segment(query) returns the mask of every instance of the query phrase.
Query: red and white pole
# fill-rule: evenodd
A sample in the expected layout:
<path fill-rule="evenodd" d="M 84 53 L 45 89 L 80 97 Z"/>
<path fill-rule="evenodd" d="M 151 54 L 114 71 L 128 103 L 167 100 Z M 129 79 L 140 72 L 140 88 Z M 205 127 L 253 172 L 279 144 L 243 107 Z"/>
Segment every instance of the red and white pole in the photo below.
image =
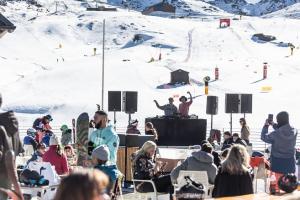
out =
<path fill-rule="evenodd" d="M 267 63 L 264 63 L 263 68 L 263 79 L 267 79 L 267 72 L 268 68 Z"/>
<path fill-rule="evenodd" d="M 215 80 L 219 80 L 219 68 L 217 66 L 215 69 Z"/>

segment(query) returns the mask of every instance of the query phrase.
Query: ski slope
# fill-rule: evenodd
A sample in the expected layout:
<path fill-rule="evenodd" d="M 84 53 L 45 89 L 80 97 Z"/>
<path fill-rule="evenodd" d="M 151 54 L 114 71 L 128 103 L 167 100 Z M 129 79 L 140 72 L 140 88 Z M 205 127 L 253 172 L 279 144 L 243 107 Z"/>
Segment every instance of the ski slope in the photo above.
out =
<path fill-rule="evenodd" d="M 235 17 L 223 11 L 191 18 L 175 19 L 141 15 L 139 12 L 120 9 L 116 12 L 87 12 L 82 4 L 76 1 L 67 1 L 68 10 L 61 9 L 54 15 L 54 8 L 47 4 L 50 12 L 43 11 L 39 12 L 34 7 L 30 8 L 23 2 L 9 4 L 4 13 L 17 27 L 16 31 L 0 39 L 0 63 L 1 69 L 0 90 L 4 98 L 4 110 L 12 109 L 17 112 L 23 126 L 31 124 L 35 117 L 49 113 L 54 117 L 53 123 L 57 125 L 65 123 L 70 124 L 71 119 L 86 111 L 92 115 L 101 100 L 102 20 L 106 19 L 105 62 L 105 108 L 107 108 L 107 90 L 139 91 L 138 113 L 132 116 L 142 121 L 146 117 L 164 114 L 154 106 L 153 100 L 157 99 L 160 104 L 164 104 L 170 96 L 175 97 L 175 104 L 179 104 L 178 97 L 189 91 L 196 96 L 204 94 L 204 86 L 197 84 L 206 76 L 213 76 L 215 66 L 220 68 L 220 80 L 210 83 L 210 95 L 219 95 L 219 115 L 214 117 L 214 128 L 229 129 L 229 115 L 224 113 L 225 93 L 253 93 L 253 114 L 246 116 L 251 128 L 260 128 L 268 114 L 286 110 L 291 113 L 292 124 L 299 127 L 300 121 L 299 105 L 300 100 L 298 83 L 300 72 L 300 58 L 298 29 L 300 30 L 299 20 L 287 18 L 282 14 L 265 18 L 245 17 L 241 20 L 233 20 L 230 28 L 220 29 L 218 18 L 225 16 Z M 190 77 L 194 80 L 191 85 L 170 89 L 156 89 L 156 87 L 170 82 L 170 72 L 179 68 L 190 72 Z M 200 96 L 195 99 L 189 113 L 210 119 L 205 113 L 206 105 L 206 96 Z M 270 43 L 258 43 L 251 39 L 254 33 L 262 33 L 276 36 L 277 40 Z M 117 126 L 125 127 L 129 116 L 123 113 L 117 113 Z M 149 39 L 130 46 L 134 34 L 142 34 Z M 279 42 L 295 44 L 296 48 L 293 56 L 289 56 L 290 52 L 289 48 L 280 46 Z M 262 81 L 263 62 L 269 62 L 268 79 Z M 163 60 L 148 63 L 152 56 L 157 60 L 161 51 Z M 234 115 L 234 127 L 239 127 L 238 118 L 243 115 Z M 261 88 L 265 86 L 272 87 L 270 92 L 262 93 Z M 97 55 L 93 56 L 93 48 L 97 48 Z M 194 5 L 201 13 L 201 6 Z M 167 48 L 155 48 L 160 45 Z"/>

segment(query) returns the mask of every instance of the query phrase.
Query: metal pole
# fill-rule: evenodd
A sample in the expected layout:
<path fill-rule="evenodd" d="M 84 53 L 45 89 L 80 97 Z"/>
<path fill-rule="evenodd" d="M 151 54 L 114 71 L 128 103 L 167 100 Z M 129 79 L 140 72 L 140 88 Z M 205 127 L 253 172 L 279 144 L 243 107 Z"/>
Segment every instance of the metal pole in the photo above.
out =
<path fill-rule="evenodd" d="M 211 115 L 211 131 L 213 128 L 213 115 Z"/>
<path fill-rule="evenodd" d="M 114 128 L 116 131 L 116 121 L 117 123 L 116 118 L 116 111 L 114 111 Z"/>
<path fill-rule="evenodd" d="M 232 113 L 230 113 L 230 131 L 232 135 Z"/>
<path fill-rule="evenodd" d="M 104 58 L 105 41 L 105 18 L 103 21 L 103 38 L 102 53 L 102 91 L 101 106 L 104 111 L 104 75 L 105 73 L 104 68 L 105 70 L 104 65 L 105 61 L 104 63 L 105 56 Z"/>

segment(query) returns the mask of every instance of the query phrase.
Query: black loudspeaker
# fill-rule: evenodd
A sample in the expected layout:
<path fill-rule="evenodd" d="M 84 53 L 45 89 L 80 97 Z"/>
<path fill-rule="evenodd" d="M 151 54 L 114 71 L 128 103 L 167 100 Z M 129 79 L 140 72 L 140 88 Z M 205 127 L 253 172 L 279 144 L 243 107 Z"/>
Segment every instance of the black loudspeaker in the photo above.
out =
<path fill-rule="evenodd" d="M 241 99 L 241 113 L 252 113 L 252 94 L 242 94 Z"/>
<path fill-rule="evenodd" d="M 252 113 L 252 94 L 226 94 L 225 101 L 225 113 Z"/>
<path fill-rule="evenodd" d="M 239 94 L 226 94 L 225 99 L 225 113 L 239 113 L 239 103 L 240 105 L 239 100 L 240 102 L 239 98 Z"/>
<path fill-rule="evenodd" d="M 207 114 L 213 115 L 217 115 L 218 113 L 218 97 L 216 96 L 207 96 L 206 113 Z"/>
<path fill-rule="evenodd" d="M 137 112 L 138 94 L 137 92 L 127 91 L 125 92 L 123 92 L 123 111 L 127 112 L 125 113 L 129 113 L 131 114 Z"/>
<path fill-rule="evenodd" d="M 109 112 L 118 111 L 118 112 L 122 110 L 121 101 L 122 101 L 121 98 L 121 91 L 108 91 L 108 110 Z"/>

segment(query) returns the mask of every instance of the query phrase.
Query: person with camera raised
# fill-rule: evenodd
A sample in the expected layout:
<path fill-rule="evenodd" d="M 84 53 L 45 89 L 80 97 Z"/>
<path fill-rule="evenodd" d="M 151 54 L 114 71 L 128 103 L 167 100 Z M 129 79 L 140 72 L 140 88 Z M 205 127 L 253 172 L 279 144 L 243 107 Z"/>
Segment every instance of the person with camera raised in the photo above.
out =
<path fill-rule="evenodd" d="M 297 130 L 290 125 L 289 120 L 289 114 L 284 111 L 279 113 L 276 117 L 277 121 L 277 124 L 272 121 L 271 119 L 267 119 L 262 130 L 261 135 L 261 140 L 272 145 L 271 148 L 271 154 L 270 159 L 271 167 L 271 171 L 275 173 L 277 179 L 284 174 L 295 173 L 295 162 L 296 164 L 295 155 L 295 149 L 297 134 L 298 134 Z M 272 124 L 274 131 L 268 134 L 268 129 Z M 276 190 L 279 191 L 278 187 L 277 185 Z"/>

